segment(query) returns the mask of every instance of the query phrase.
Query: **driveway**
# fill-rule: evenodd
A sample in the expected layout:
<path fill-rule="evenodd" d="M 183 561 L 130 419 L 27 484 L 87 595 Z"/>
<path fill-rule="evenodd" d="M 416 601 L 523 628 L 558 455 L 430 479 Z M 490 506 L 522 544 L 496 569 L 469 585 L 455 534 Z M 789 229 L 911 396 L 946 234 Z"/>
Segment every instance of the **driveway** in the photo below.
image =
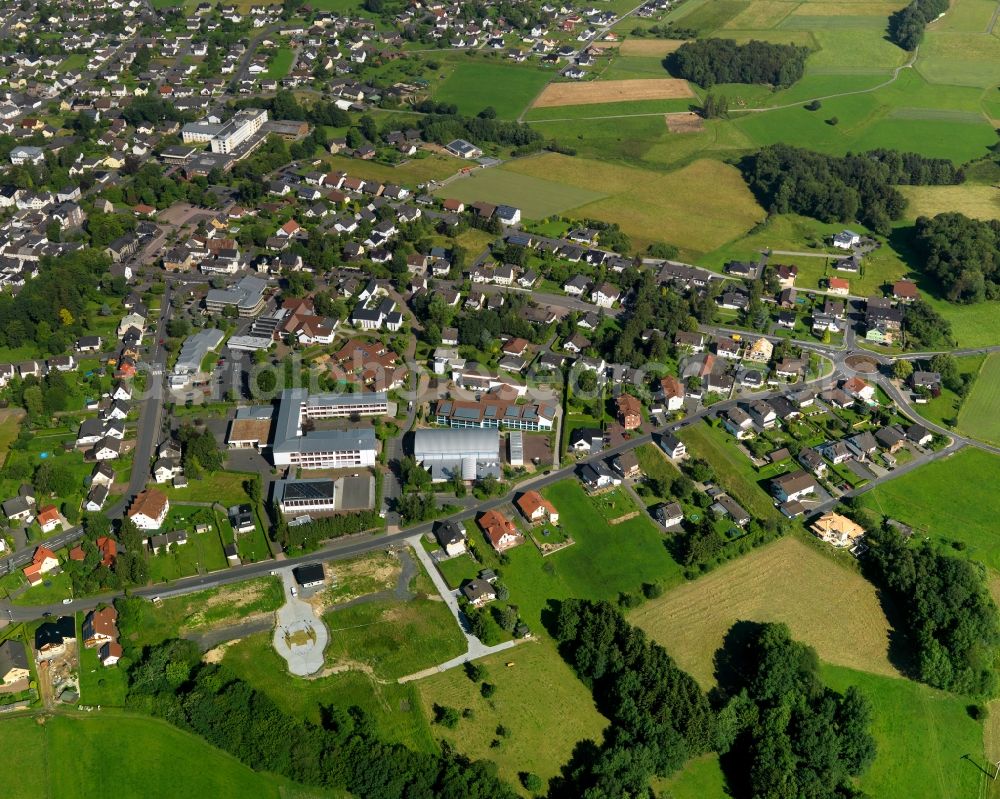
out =
<path fill-rule="evenodd" d="M 289 670 L 293 675 L 307 677 L 320 671 L 324 664 L 324 651 L 329 639 L 329 634 L 321 619 L 316 616 L 311 605 L 297 597 L 291 595 L 291 589 L 296 586 L 291 567 L 279 570 L 286 596 L 286 603 L 277 612 L 277 622 L 272 643 L 276 650 L 287 662 Z"/>

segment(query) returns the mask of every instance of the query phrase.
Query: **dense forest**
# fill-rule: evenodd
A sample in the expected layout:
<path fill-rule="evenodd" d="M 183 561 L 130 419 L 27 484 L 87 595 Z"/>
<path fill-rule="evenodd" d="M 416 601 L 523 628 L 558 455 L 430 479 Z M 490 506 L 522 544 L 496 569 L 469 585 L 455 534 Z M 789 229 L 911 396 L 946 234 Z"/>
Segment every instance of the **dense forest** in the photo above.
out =
<path fill-rule="evenodd" d="M 444 144 L 457 138 L 464 139 L 477 144 L 489 143 L 512 147 L 520 147 L 528 145 L 541 145 L 543 137 L 538 131 L 520 123 L 481 116 L 473 117 L 433 114 L 420 118 L 420 127 L 423 137 L 428 141 Z"/>
<path fill-rule="evenodd" d="M 997 608 L 987 590 L 980 565 L 940 553 L 928 543 L 913 547 L 894 529 L 876 528 L 865 538 L 870 547 L 867 559 L 874 580 L 898 599 L 898 606 L 906 616 L 905 629 L 917 652 L 917 675 L 919 679 L 937 688 L 973 695 L 992 695 L 998 687 L 993 665 L 1000 650 L 1000 630 L 997 619 Z"/>
<path fill-rule="evenodd" d="M 612 721 L 599 752 L 578 752 L 550 793 L 551 797 L 613 797 L 644 795 L 652 775 L 668 776 L 691 757 L 715 748 L 715 719 L 707 698 L 692 677 L 680 670 L 662 647 L 648 640 L 644 632 L 629 625 L 614 606 L 606 602 L 567 600 L 559 606 L 556 622 L 556 635 L 560 650 L 582 681 L 592 689 L 598 709 Z"/>
<path fill-rule="evenodd" d="M 915 233 L 915 245 L 925 264 L 925 271 L 938 281 L 945 297 L 952 302 L 973 303 L 1000 297 L 1000 223 L 995 220 L 985 221 L 971 219 L 959 213 L 951 212 L 938 215 L 932 218 L 921 217 L 916 220 Z"/>
<path fill-rule="evenodd" d="M 910 4 L 890 16 L 888 28 L 889 39 L 903 49 L 913 51 L 920 44 L 923 38 L 926 25 L 948 10 L 949 6 L 949 0 L 913 0 Z"/>
<path fill-rule="evenodd" d="M 876 150 L 842 156 L 832 156 L 777 143 L 743 159 L 740 165 L 745 180 L 762 205 L 772 213 L 796 213 L 813 217 L 824 222 L 848 222 L 856 220 L 879 234 L 889 234 L 892 221 L 902 217 L 906 202 L 896 185 L 941 185 L 962 183 L 965 174 L 946 159 L 931 159 L 912 153 L 902 153 L 891 150 Z"/>
<path fill-rule="evenodd" d="M 127 708 L 156 716 L 197 735 L 255 769 L 275 773 L 306 785 L 343 790 L 368 799 L 516 799 L 513 790 L 497 778 L 494 764 L 480 761 L 474 762 L 446 750 L 442 755 L 417 753 L 399 745 L 386 744 L 378 738 L 372 725 L 360 710 L 323 709 L 323 724 L 318 726 L 285 714 L 271 699 L 220 666 L 204 664 L 197 646 L 191 641 L 172 640 L 145 650 L 128 670 Z"/>
<path fill-rule="evenodd" d="M 115 281 L 108 273 L 109 259 L 97 250 L 81 250 L 54 259 L 42 258 L 38 277 L 28 281 L 16 297 L 6 293 L 0 294 L 0 346 L 17 348 L 28 342 L 35 342 L 43 349 L 56 354 L 65 352 L 77 337 L 87 333 L 89 320 L 88 303 L 104 304 L 110 297 L 123 296 L 125 288 L 123 280 Z"/>
<path fill-rule="evenodd" d="M 743 44 L 737 44 L 734 40 L 712 38 L 685 43 L 666 58 L 664 63 L 670 73 L 706 88 L 722 83 L 763 84 L 778 87 L 790 86 L 802 77 L 806 59 L 810 52 L 808 48 L 753 40 Z"/>
<path fill-rule="evenodd" d="M 734 795 L 763 799 L 782 797 L 810 797 L 814 799 L 839 799 L 862 796 L 851 780 L 866 771 L 875 758 L 876 746 L 870 731 L 872 712 L 867 698 L 852 686 L 842 695 L 822 684 L 816 650 L 793 640 L 785 624 L 738 622 L 730 632 L 726 647 L 717 659 L 721 692 L 728 698 L 718 717 L 719 737 L 730 743 L 721 760 Z"/>

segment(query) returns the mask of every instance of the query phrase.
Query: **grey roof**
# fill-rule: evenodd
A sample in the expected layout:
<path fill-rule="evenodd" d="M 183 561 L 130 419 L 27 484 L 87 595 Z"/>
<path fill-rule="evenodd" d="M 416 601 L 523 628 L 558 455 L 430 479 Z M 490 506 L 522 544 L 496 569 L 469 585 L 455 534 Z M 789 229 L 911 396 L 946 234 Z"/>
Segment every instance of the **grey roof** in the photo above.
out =
<path fill-rule="evenodd" d="M 353 406 L 360 404 L 370 404 L 383 403 L 387 401 L 387 392 L 363 392 L 342 394 L 332 393 L 326 393 L 311 395 L 306 398 L 305 402 L 308 407 Z"/>
<path fill-rule="evenodd" d="M 267 282 L 263 279 L 250 276 L 245 276 L 234 286 L 224 289 L 210 289 L 206 296 L 206 303 L 215 303 L 223 305 L 235 305 L 239 307 L 252 308 L 259 302 L 262 295 L 267 286 Z"/>
<path fill-rule="evenodd" d="M 7 675 L 13 668 L 29 669 L 27 656 L 24 644 L 18 640 L 7 640 L 0 644 L 0 679 Z"/>
<path fill-rule="evenodd" d="M 498 429 L 473 429 L 425 429 L 417 430 L 414 435 L 414 457 L 419 462 L 475 458 L 479 460 L 499 460 L 500 438 Z"/>
<path fill-rule="evenodd" d="M 224 335 L 222 331 L 214 328 L 207 328 L 199 331 L 189 336 L 182 346 L 173 370 L 176 375 L 194 374 L 200 371 L 202 362 L 210 351 L 216 349 L 222 342 Z"/>

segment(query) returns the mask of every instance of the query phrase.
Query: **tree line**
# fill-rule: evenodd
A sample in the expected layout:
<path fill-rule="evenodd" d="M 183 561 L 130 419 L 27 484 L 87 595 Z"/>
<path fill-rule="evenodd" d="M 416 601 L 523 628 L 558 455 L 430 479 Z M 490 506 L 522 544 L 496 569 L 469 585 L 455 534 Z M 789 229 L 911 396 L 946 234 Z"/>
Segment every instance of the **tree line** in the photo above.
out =
<path fill-rule="evenodd" d="M 810 797 L 814 799 L 843 799 L 863 796 L 852 781 L 867 770 L 875 758 L 876 744 L 870 731 L 872 716 L 869 700 L 852 685 L 843 695 L 822 684 L 818 658 L 814 649 L 793 640 L 785 624 L 736 622 L 716 660 L 720 700 L 724 701 L 716 719 L 722 766 L 734 795 L 763 799 L 782 797 Z"/>
<path fill-rule="evenodd" d="M 994 220 L 984 221 L 969 218 L 958 212 L 947 212 L 931 218 L 922 216 L 917 219 L 914 230 L 915 248 L 924 261 L 924 270 L 938 282 L 946 298 L 953 302 L 969 304 L 1000 297 L 1000 222 Z"/>
<path fill-rule="evenodd" d="M 810 52 L 808 48 L 794 45 L 780 44 L 752 40 L 742 45 L 731 39 L 709 38 L 686 43 L 665 58 L 664 65 L 671 74 L 707 88 L 720 83 L 763 84 L 778 88 L 790 86 L 802 77 L 806 59 Z"/>
<path fill-rule="evenodd" d="M 906 50 L 912 51 L 922 42 L 926 25 L 948 10 L 950 0 L 913 0 L 909 5 L 891 15 L 889 19 L 888 30 L 889 40 Z"/>
<path fill-rule="evenodd" d="M 783 144 L 776 144 L 764 148 L 741 160 L 739 166 L 750 189 L 770 213 L 799 213 L 826 222 L 848 222 L 856 220 L 884 236 L 889 233 L 892 221 L 901 218 L 907 202 L 896 185 L 947 185 L 961 183 L 965 177 L 963 171 L 946 159 L 931 159 L 915 154 L 882 149 L 842 156 L 831 156 Z"/>
<path fill-rule="evenodd" d="M 128 669 L 127 708 L 164 719 L 206 740 L 255 770 L 273 772 L 305 785 L 345 791 L 371 799 L 517 799 L 513 790 L 498 778 L 493 763 L 473 761 L 445 749 L 442 754 L 419 753 L 379 739 L 371 722 L 359 709 L 322 708 L 322 724 L 305 722 L 283 712 L 272 699 L 221 666 L 201 663 L 200 652 L 191 641 L 171 640 L 145 650 Z"/>
<path fill-rule="evenodd" d="M 915 648 L 917 657 L 916 670 L 919 679 L 934 687 L 959 693 L 988 696 L 997 692 L 997 676 L 993 667 L 1000 650 L 1000 629 L 997 618 L 997 608 L 986 587 L 982 566 L 969 561 L 946 555 L 927 542 L 912 548 L 895 528 L 879 527 L 868 533 L 866 540 L 870 548 L 866 560 L 873 579 L 896 599 L 906 621 L 904 629 Z"/>
<path fill-rule="evenodd" d="M 792 796 L 832 799 L 860 796 L 852 783 L 875 759 L 875 742 L 870 732 L 871 710 L 867 699 L 854 687 L 841 694 L 823 685 L 814 649 L 792 640 L 786 625 L 737 622 L 716 658 L 719 688 L 707 697 L 692 677 L 677 667 L 665 650 L 627 622 L 610 603 L 574 599 L 561 603 L 555 617 L 555 634 L 562 655 L 592 692 L 599 710 L 612 721 L 599 748 L 586 742 L 578 746 L 573 759 L 550 785 L 549 799 L 584 796 L 593 799 L 647 796 L 650 777 L 669 775 L 691 757 L 710 751 L 718 752 L 732 795 L 757 799 Z"/>

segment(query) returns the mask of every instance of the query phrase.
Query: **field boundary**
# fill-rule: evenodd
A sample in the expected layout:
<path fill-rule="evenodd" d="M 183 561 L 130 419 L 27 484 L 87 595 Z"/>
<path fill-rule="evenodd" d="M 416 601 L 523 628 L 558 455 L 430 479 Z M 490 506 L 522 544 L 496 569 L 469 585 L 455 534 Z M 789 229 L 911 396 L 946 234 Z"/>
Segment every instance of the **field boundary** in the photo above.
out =
<path fill-rule="evenodd" d="M 530 106 L 536 108 L 588 105 L 641 100 L 658 100 L 692 98 L 697 97 L 686 80 L 671 78 L 645 78 L 586 82 L 582 83 L 548 83 Z"/>

